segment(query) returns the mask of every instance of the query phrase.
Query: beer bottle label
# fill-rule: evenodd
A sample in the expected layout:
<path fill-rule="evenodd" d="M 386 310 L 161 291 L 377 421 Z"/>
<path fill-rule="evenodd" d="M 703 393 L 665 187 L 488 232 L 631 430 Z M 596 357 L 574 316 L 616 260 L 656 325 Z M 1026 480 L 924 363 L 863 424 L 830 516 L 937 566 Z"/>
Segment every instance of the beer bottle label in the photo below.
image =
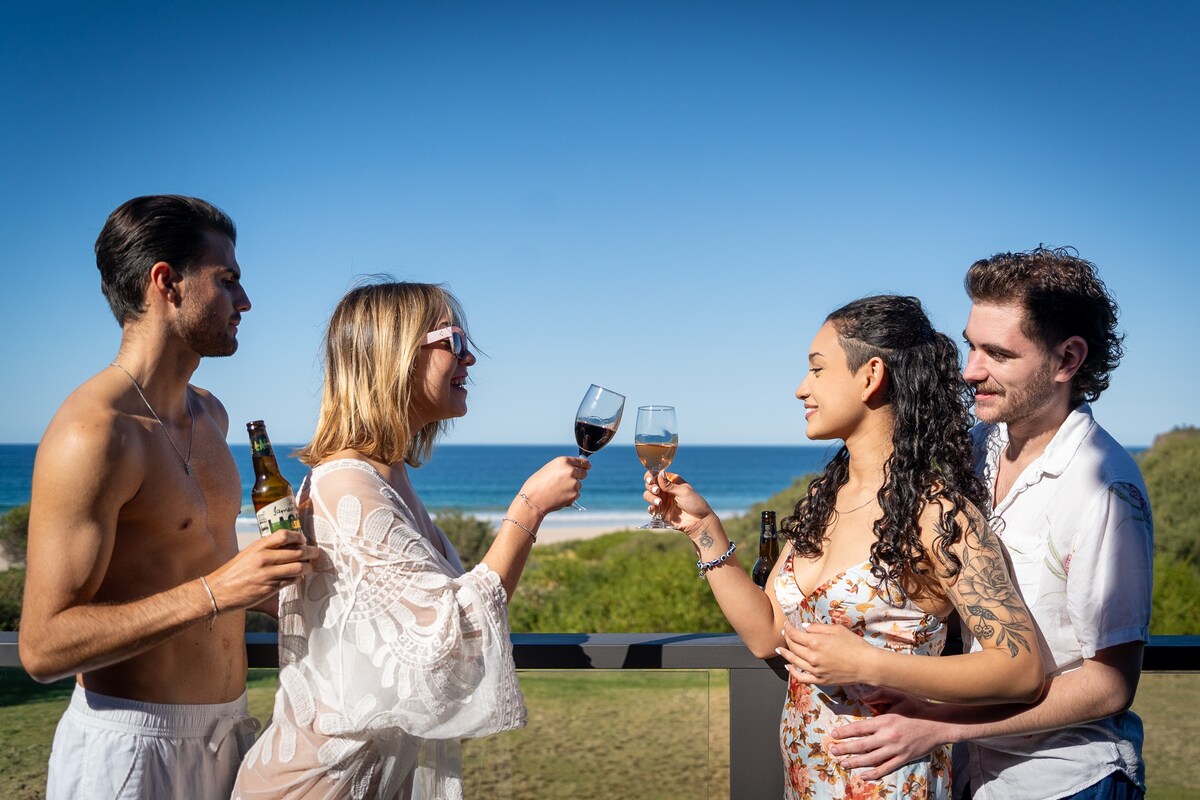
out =
<path fill-rule="evenodd" d="M 265 434 L 251 435 L 251 446 L 253 455 L 261 457 L 266 456 L 268 457 L 273 456 L 273 449 L 268 438 Z"/>
<path fill-rule="evenodd" d="M 289 495 L 258 510 L 256 516 L 260 532 L 260 537 L 264 537 L 281 529 L 300 531 L 301 525 L 298 512 L 294 498 Z"/>

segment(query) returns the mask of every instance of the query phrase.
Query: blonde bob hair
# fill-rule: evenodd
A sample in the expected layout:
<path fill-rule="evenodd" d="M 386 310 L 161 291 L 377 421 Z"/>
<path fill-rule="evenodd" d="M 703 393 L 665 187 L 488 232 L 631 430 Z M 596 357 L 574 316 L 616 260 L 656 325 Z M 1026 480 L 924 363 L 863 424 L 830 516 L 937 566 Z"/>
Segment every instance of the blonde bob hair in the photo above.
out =
<path fill-rule="evenodd" d="M 325 373 L 322 399 L 314 437 L 296 455 L 305 465 L 314 466 L 343 449 L 351 449 L 384 463 L 405 462 L 417 468 L 428 457 L 439 434 L 446 428 L 448 421 L 434 422 L 412 431 L 409 411 L 413 400 L 416 361 L 425 336 L 446 320 L 466 330 L 465 321 L 459 302 L 441 285 L 388 281 L 360 286 L 350 291 L 334 309 L 325 338 Z"/>

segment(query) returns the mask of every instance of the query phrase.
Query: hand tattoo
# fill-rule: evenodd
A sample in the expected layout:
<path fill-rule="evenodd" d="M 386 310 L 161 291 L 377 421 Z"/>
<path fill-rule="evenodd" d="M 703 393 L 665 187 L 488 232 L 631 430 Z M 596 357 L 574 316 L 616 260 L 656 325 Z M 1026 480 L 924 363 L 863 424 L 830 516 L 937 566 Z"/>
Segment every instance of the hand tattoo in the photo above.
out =
<path fill-rule="evenodd" d="M 702 549 L 713 547 L 714 540 L 708 532 L 705 529 L 701 534 L 699 541 Z"/>

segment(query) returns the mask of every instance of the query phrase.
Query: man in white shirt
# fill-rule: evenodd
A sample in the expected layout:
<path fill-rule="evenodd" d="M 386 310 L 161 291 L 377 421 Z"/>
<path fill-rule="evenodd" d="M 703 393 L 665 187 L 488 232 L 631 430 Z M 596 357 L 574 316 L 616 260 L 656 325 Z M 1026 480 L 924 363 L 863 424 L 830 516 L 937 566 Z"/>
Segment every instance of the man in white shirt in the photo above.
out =
<path fill-rule="evenodd" d="M 1003 253 L 971 265 L 965 283 L 973 304 L 964 335 L 970 350 L 964 375 L 975 391 L 977 465 L 992 493 L 991 522 L 1010 552 L 1015 577 L 1040 628 L 1048 681 L 1041 701 L 1031 706 L 939 706 L 903 697 L 885 714 L 841 727 L 835 751 L 849 768 L 870 767 L 861 776 L 881 775 L 945 742 L 970 742 L 970 782 L 975 800 L 998 798 L 1142 798 L 1145 792 L 1141 721 L 1129 709 L 1137 687 L 1150 618 L 1153 552 L 1151 515 L 1141 474 L 1130 455 L 1094 421 L 1089 404 L 1105 390 L 1122 354 L 1116 306 L 1092 265 L 1069 250 L 1040 248 L 1028 253 Z"/>

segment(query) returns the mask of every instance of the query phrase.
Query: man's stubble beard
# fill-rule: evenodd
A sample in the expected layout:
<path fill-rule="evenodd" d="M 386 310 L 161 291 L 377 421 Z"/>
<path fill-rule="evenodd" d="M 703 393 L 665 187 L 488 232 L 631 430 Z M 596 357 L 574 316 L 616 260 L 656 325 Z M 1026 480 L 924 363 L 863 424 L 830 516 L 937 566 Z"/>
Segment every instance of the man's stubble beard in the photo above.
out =
<path fill-rule="evenodd" d="M 184 316 L 177 325 L 177 333 L 187 346 L 202 357 L 228 357 L 236 352 L 239 344 L 237 338 L 228 333 L 228 319 L 218 331 L 214 315 L 210 313 L 195 315 L 189 314 Z"/>
<path fill-rule="evenodd" d="M 986 417 L 981 414 L 977 403 L 974 410 L 976 418 L 988 424 L 1004 423 L 1009 425 L 1037 415 L 1054 395 L 1053 368 L 1047 359 L 1025 385 L 1017 389 L 1004 389 L 1000 403 L 993 405 L 993 412 Z M 981 386 L 994 389 L 999 387 L 995 384 L 986 381 L 973 387 L 973 390 Z"/>

